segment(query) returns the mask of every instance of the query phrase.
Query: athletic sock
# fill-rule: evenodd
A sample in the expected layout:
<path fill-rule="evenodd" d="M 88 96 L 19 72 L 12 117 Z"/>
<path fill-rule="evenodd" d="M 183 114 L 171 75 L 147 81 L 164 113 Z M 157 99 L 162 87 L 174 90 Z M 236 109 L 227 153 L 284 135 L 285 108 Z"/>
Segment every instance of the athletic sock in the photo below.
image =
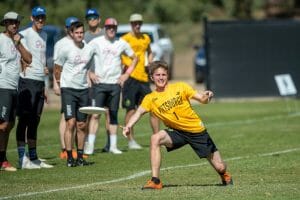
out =
<path fill-rule="evenodd" d="M 160 183 L 160 179 L 156 177 L 152 177 L 151 180 L 152 181 L 156 184 L 159 184 Z"/>
<path fill-rule="evenodd" d="M 77 152 L 77 157 L 78 159 L 82 159 L 83 157 L 83 151 L 84 153 L 83 149 L 78 149 Z"/>
<path fill-rule="evenodd" d="M 36 149 L 36 147 L 32 147 L 34 148 L 29 148 L 29 158 L 32 162 L 32 160 L 37 160 L 38 159 Z"/>
<path fill-rule="evenodd" d="M 117 135 L 116 134 L 108 136 L 110 137 L 110 147 L 117 148 Z"/>
<path fill-rule="evenodd" d="M 88 143 L 93 144 L 94 144 L 96 136 L 95 134 L 91 134 L 91 132 L 88 136 Z"/>
<path fill-rule="evenodd" d="M 21 146 L 17 147 L 17 148 L 19 159 L 19 164 L 21 168 L 22 165 L 23 158 L 25 155 L 25 146 Z"/>
<path fill-rule="evenodd" d="M 69 159 L 73 159 L 72 150 L 67 150 L 67 158 Z"/>

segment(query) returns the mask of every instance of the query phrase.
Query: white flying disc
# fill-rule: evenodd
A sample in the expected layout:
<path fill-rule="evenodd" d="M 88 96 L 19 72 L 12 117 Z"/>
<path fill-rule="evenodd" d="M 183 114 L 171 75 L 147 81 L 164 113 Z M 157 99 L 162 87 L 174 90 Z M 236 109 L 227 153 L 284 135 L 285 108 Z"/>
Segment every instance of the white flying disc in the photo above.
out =
<path fill-rule="evenodd" d="M 79 111 L 86 114 L 100 114 L 106 111 L 106 109 L 101 107 L 100 107 L 86 106 L 88 107 L 83 107 L 79 108 Z"/>

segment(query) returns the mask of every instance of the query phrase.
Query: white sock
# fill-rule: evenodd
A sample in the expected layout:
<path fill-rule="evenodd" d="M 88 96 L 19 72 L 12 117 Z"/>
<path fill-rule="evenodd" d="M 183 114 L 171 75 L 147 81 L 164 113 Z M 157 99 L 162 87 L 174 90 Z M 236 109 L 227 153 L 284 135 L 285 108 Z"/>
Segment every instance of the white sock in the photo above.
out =
<path fill-rule="evenodd" d="M 113 148 L 117 148 L 117 135 L 110 135 L 110 147 Z"/>
<path fill-rule="evenodd" d="M 94 144 L 96 136 L 95 134 L 89 134 L 88 137 L 88 141 L 90 144 Z"/>

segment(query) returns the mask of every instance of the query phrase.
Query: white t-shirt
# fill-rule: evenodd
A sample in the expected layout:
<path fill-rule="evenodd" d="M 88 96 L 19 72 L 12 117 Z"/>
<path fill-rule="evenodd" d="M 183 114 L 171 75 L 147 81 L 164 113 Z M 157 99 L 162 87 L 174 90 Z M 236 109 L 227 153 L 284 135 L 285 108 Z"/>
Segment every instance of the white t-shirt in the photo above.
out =
<path fill-rule="evenodd" d="M 73 40 L 68 36 L 66 36 L 56 42 L 54 48 L 53 60 L 55 61 L 59 55 L 60 54 L 59 51 L 66 46 L 72 44 L 73 42 Z"/>
<path fill-rule="evenodd" d="M 32 55 L 32 62 L 29 67 L 27 67 L 25 71 L 21 73 L 20 74 L 21 77 L 35 80 L 44 81 L 46 76 L 44 71 L 44 67 L 46 67 L 46 46 L 47 36 L 46 32 L 42 31 L 38 32 L 34 31 L 32 27 L 30 27 L 20 32 L 20 34 L 24 37 L 20 40 L 24 46 Z"/>
<path fill-rule="evenodd" d="M 20 60 L 21 56 L 19 52 L 16 48 L 11 38 L 10 38 L 6 35 L 4 33 L 0 33 L 0 88 L 7 89 L 17 89 L 20 70 L 21 69 Z"/>
<path fill-rule="evenodd" d="M 65 43 L 69 45 L 67 45 L 62 48 L 59 52 L 60 54 L 55 61 L 55 64 L 62 66 L 62 71 L 60 81 L 60 88 L 64 88 L 85 89 L 88 88 L 87 75 L 87 71 L 89 70 L 94 53 L 92 49 L 88 44 L 84 43 L 84 47 L 80 49 L 72 42 L 70 43 Z"/>
<path fill-rule="evenodd" d="M 105 38 L 105 36 L 102 36 L 95 38 L 88 43 L 91 45 L 95 52 L 94 61 L 95 69 L 92 70 L 100 77 L 100 83 L 115 84 L 118 80 L 122 72 L 121 55 L 124 54 L 131 57 L 134 53 L 129 44 L 121 38 L 111 41 Z"/>

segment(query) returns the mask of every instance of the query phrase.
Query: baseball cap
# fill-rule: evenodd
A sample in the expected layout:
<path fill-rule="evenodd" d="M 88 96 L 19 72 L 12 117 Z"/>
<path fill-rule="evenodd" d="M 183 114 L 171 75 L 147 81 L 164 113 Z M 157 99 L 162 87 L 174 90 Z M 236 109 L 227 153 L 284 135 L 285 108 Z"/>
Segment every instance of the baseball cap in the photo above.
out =
<path fill-rule="evenodd" d="M 4 25 L 4 21 L 9 19 L 14 20 L 20 21 L 24 18 L 17 13 L 12 11 L 9 12 L 7 12 L 4 16 L 0 23 L 1 27 L 2 26 Z"/>
<path fill-rule="evenodd" d="M 107 26 L 112 25 L 117 26 L 118 24 L 116 19 L 114 18 L 107 18 L 105 21 L 104 26 Z"/>
<path fill-rule="evenodd" d="M 40 6 L 37 6 L 33 8 L 32 11 L 32 16 L 35 17 L 41 15 L 46 15 L 46 9 L 44 7 Z"/>
<path fill-rule="evenodd" d="M 143 16 L 140 14 L 134 13 L 136 14 L 133 14 L 131 15 L 129 20 L 130 22 L 137 21 L 143 21 Z"/>
<path fill-rule="evenodd" d="M 73 17 L 68 17 L 65 21 L 65 27 L 68 28 L 75 22 L 78 22 L 79 21 L 78 18 L 71 16 Z"/>
<path fill-rule="evenodd" d="M 98 9 L 92 8 L 86 10 L 86 16 L 85 14 L 86 19 L 88 16 L 92 16 L 93 15 L 99 17 L 100 15 L 98 11 L 96 10 Z"/>

